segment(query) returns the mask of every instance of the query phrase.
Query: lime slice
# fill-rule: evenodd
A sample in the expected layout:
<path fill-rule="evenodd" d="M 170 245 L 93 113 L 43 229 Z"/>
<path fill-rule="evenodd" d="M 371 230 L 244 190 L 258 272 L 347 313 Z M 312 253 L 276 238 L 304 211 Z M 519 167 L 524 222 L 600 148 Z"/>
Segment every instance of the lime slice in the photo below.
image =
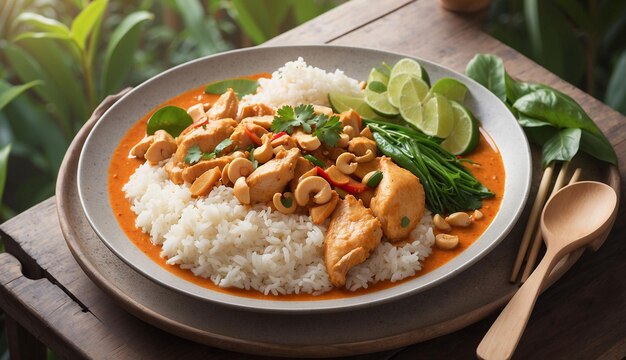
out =
<path fill-rule="evenodd" d="M 435 93 L 432 98 L 425 103 L 423 113 L 423 121 L 420 127 L 418 126 L 425 134 L 442 138 L 448 137 L 451 132 L 454 125 L 454 115 L 449 101 L 443 96 Z"/>
<path fill-rule="evenodd" d="M 408 58 L 403 58 L 394 65 L 391 71 L 390 78 L 392 78 L 397 75 L 403 73 L 413 74 L 419 77 L 426 82 L 427 85 L 430 85 L 430 80 L 428 74 L 418 62 L 412 59 Z"/>
<path fill-rule="evenodd" d="M 413 78 L 416 82 L 414 85 L 417 89 L 419 101 L 421 102 L 428 92 L 428 86 L 421 78 L 417 77 L 413 74 L 405 73 L 400 73 L 390 78 L 388 85 L 388 98 L 390 103 L 398 108 L 400 105 L 400 97 L 402 93 L 402 89 L 405 84 Z"/>
<path fill-rule="evenodd" d="M 389 102 L 387 94 L 387 83 L 377 80 L 369 81 L 365 90 L 365 102 L 377 113 L 383 115 L 381 116 L 390 117 L 397 116 L 399 113 L 397 108 L 391 104 Z M 370 78 L 372 78 L 372 73 L 378 72 L 374 69 L 370 74 Z M 384 80 L 386 77 L 380 80 Z"/>
<path fill-rule="evenodd" d="M 470 111 L 460 104 L 454 101 L 449 101 L 454 115 L 454 125 L 451 133 L 441 144 L 442 147 L 454 155 L 463 155 L 469 153 L 475 149 L 478 144 L 479 136 L 478 122 Z"/>
<path fill-rule="evenodd" d="M 328 95 L 331 105 L 333 109 L 336 113 L 340 113 L 351 109 L 357 112 L 362 118 L 369 119 L 381 119 L 381 117 L 372 110 L 370 106 L 365 103 L 364 94 L 360 96 L 352 96 L 343 94 L 335 93 L 329 93 Z"/>
<path fill-rule="evenodd" d="M 423 80 L 422 80 L 413 76 L 406 82 L 405 82 L 401 89 L 399 99 L 399 105 L 400 113 L 404 120 L 414 125 L 420 129 L 423 123 L 423 119 L 421 98 L 426 93 L 423 89 Z"/>
<path fill-rule="evenodd" d="M 431 92 L 439 94 L 445 96 L 449 100 L 455 101 L 461 104 L 463 104 L 468 89 L 466 85 L 456 79 L 447 77 L 446 78 L 442 78 L 436 81 L 432 87 Z"/>

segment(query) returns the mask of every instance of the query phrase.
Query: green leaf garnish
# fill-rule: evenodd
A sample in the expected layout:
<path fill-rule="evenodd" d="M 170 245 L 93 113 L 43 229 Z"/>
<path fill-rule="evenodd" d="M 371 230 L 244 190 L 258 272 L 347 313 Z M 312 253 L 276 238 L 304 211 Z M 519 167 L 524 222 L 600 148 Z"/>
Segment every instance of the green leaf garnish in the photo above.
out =
<path fill-rule="evenodd" d="M 235 78 L 233 79 L 228 79 L 211 83 L 205 87 L 205 93 L 210 94 L 222 94 L 230 88 L 232 88 L 238 98 L 241 99 L 245 95 L 257 93 L 256 92 L 259 85 L 256 80 L 246 79 L 239 79 Z"/>
<path fill-rule="evenodd" d="M 229 138 L 227 138 L 223 140 L 215 147 L 214 153 L 216 154 L 219 154 L 225 149 L 233 143 L 233 141 Z"/>
<path fill-rule="evenodd" d="M 216 158 L 221 152 L 233 143 L 232 139 L 226 138 L 219 143 L 215 148 L 213 152 L 206 153 L 202 151 L 198 145 L 196 144 L 190 147 L 187 153 L 184 158 L 184 161 L 188 164 L 192 165 L 202 160 L 208 160 Z"/>
<path fill-rule="evenodd" d="M 386 91 L 387 91 L 387 86 L 383 83 L 378 81 L 374 81 L 370 83 L 367 86 L 369 89 L 377 93 L 382 93 Z"/>
<path fill-rule="evenodd" d="M 187 153 L 184 158 L 184 161 L 188 164 L 194 164 L 198 162 L 202 159 L 203 153 L 198 145 L 194 145 L 189 148 Z"/>
<path fill-rule="evenodd" d="M 249 152 L 249 159 L 253 165 L 253 169 L 256 170 L 258 167 L 258 162 L 254 157 L 254 147 L 252 146 L 250 146 L 248 150 Z"/>
<path fill-rule="evenodd" d="M 150 135 L 154 134 L 158 130 L 164 130 L 174 137 L 178 137 L 182 132 L 184 130 L 193 123 L 191 116 L 182 108 L 175 106 L 165 106 L 154 113 L 147 122 L 147 134 Z"/>
<path fill-rule="evenodd" d="M 320 139 L 320 141 L 329 146 L 335 146 L 339 139 L 343 128 L 338 116 L 329 117 L 324 114 L 315 114 L 314 109 L 312 105 L 300 105 L 294 108 L 290 106 L 286 105 L 278 110 L 272 123 L 271 130 L 276 133 L 284 131 L 291 135 L 296 127 L 301 127 L 304 132 L 312 134 Z"/>

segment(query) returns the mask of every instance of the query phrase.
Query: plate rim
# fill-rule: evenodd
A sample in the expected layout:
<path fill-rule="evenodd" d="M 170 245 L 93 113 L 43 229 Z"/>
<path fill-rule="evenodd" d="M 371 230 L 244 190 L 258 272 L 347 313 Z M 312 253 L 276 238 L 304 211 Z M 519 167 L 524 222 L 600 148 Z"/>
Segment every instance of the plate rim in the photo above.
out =
<path fill-rule="evenodd" d="M 498 237 L 458 266 L 442 274 L 437 274 L 468 251 L 471 247 L 440 267 L 423 276 L 434 273 L 435 278 L 415 288 L 398 292 L 397 290 L 417 278 L 406 281 L 396 286 L 366 294 L 339 299 L 302 301 L 296 300 L 259 300 L 214 291 L 194 284 L 199 290 L 219 296 L 203 296 L 171 284 L 155 275 L 151 274 L 133 262 L 130 256 L 122 253 L 109 242 L 92 216 L 82 184 L 86 181 L 83 177 L 83 170 L 86 165 L 85 151 L 93 141 L 94 135 L 110 115 L 129 98 L 160 79 L 181 69 L 218 58 L 258 51 L 289 49 L 308 49 L 366 52 L 395 57 L 409 57 L 429 67 L 439 68 L 479 87 L 501 107 L 506 107 L 499 99 L 480 84 L 470 78 L 447 67 L 410 54 L 362 47 L 338 45 L 278 45 L 239 49 L 211 55 L 190 61 L 167 70 L 145 81 L 124 95 L 104 113 L 89 133 L 81 149 L 77 169 L 77 186 L 81 206 L 91 227 L 105 245 L 120 259 L 143 276 L 160 285 L 199 299 L 245 310 L 261 312 L 289 312 L 308 313 L 342 311 L 349 309 L 357 309 L 380 304 L 418 293 L 455 276 L 477 262 L 490 252 L 509 234 L 521 215 L 529 195 L 532 176 L 532 160 L 529 143 L 521 128 L 514 127 L 521 135 L 523 146 L 520 152 L 526 169 L 526 176 L 522 179 L 521 200 L 512 210 L 514 213 Z M 160 268 L 180 281 L 184 281 L 155 263 Z M 499 213 L 484 233 L 486 233 L 498 218 Z M 508 179 L 507 175 L 505 186 L 505 194 L 502 201 L 505 200 Z M 380 295 L 385 294 L 369 300 L 371 294 Z M 508 112 L 509 117 L 515 121 L 513 115 Z M 107 163 L 107 171 L 111 164 Z"/>

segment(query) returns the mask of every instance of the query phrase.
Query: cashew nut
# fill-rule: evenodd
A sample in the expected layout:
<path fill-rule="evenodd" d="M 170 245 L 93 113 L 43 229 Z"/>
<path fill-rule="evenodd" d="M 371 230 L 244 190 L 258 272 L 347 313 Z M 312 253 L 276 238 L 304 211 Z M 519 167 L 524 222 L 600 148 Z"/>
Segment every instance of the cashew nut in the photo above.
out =
<path fill-rule="evenodd" d="M 332 192 L 329 182 L 318 176 L 311 176 L 302 180 L 298 185 L 295 191 L 295 198 L 298 205 L 303 206 L 308 205 L 310 194 L 315 193 L 313 199 L 316 204 L 323 204 L 327 202 L 331 199 Z"/>
<path fill-rule="evenodd" d="M 331 199 L 325 204 L 312 207 L 309 210 L 309 214 L 314 224 L 320 224 L 324 222 L 333 212 L 337 205 L 339 198 L 338 194 L 334 191 L 332 191 Z"/>
<path fill-rule="evenodd" d="M 372 150 L 368 149 L 364 155 L 356 157 L 355 161 L 358 163 L 364 163 L 369 162 L 375 159 L 376 158 L 376 154 Z"/>
<path fill-rule="evenodd" d="M 350 177 L 349 177 L 342 172 L 334 165 L 333 165 L 325 169 L 325 170 L 332 182 L 333 182 L 337 185 L 344 185 L 350 182 Z"/>
<path fill-rule="evenodd" d="M 349 137 L 351 139 L 358 135 L 357 131 L 352 126 L 348 125 L 347 125 L 343 127 L 343 133 L 347 134 Z"/>
<path fill-rule="evenodd" d="M 250 189 L 246 181 L 245 177 L 242 176 L 237 179 L 234 186 L 233 193 L 236 198 L 243 204 L 250 204 L 251 200 L 250 193 Z"/>
<path fill-rule="evenodd" d="M 194 123 L 206 118 L 206 114 L 203 103 L 197 103 L 187 109 L 187 112 L 191 117 Z"/>
<path fill-rule="evenodd" d="M 309 151 L 313 151 L 317 149 L 321 146 L 321 142 L 319 138 L 315 136 L 301 132 L 294 133 L 294 137 L 299 146 L 304 150 Z"/>
<path fill-rule="evenodd" d="M 170 157 L 176 152 L 177 148 L 176 142 L 172 136 L 164 130 L 157 130 L 154 135 L 154 140 L 145 153 L 144 157 L 151 162 L 157 163 Z"/>
<path fill-rule="evenodd" d="M 355 155 L 349 152 L 344 152 L 337 158 L 336 163 L 336 167 L 343 173 L 347 175 L 351 174 L 355 172 L 358 166 Z"/>
<path fill-rule="evenodd" d="M 329 107 L 318 105 L 313 105 L 313 107 L 314 113 L 319 114 L 324 114 L 328 116 L 332 116 L 333 114 L 333 110 Z"/>
<path fill-rule="evenodd" d="M 458 236 L 446 234 L 437 234 L 435 238 L 435 243 L 438 248 L 445 250 L 450 250 L 454 248 L 459 245 L 459 240 Z"/>
<path fill-rule="evenodd" d="M 129 155 L 129 157 L 134 157 L 143 159 L 146 152 L 154 140 L 154 136 L 152 135 L 148 135 L 150 136 L 146 136 L 142 139 L 135 145 L 131 148 Z"/>
<path fill-rule="evenodd" d="M 480 210 L 476 209 L 472 215 L 472 217 L 471 215 L 472 220 L 477 220 L 482 219 L 484 215 L 483 214 Z"/>
<path fill-rule="evenodd" d="M 272 200 L 274 206 L 277 210 L 283 214 L 291 214 L 295 212 L 297 207 L 294 201 L 292 192 L 287 192 L 283 194 L 279 193 L 275 193 Z M 288 199 L 292 202 L 288 208 L 283 203 L 282 198 Z"/>
<path fill-rule="evenodd" d="M 239 150 L 232 153 L 233 158 L 247 158 L 246 154 L 242 151 L 239 151 Z"/>
<path fill-rule="evenodd" d="M 254 159 L 261 163 L 265 163 L 272 158 L 274 154 L 273 149 L 271 145 L 271 137 L 266 134 L 262 136 L 263 144 L 259 147 L 253 150 Z"/>
<path fill-rule="evenodd" d="M 191 195 L 195 197 L 207 195 L 211 190 L 222 175 L 219 167 L 215 167 L 210 169 L 196 179 L 193 183 L 190 188 Z"/>
<path fill-rule="evenodd" d="M 254 166 L 250 160 L 243 158 L 235 158 L 230 164 L 228 168 L 228 177 L 231 182 L 236 183 L 237 179 L 241 177 L 246 177 L 251 174 L 254 170 Z"/>
<path fill-rule="evenodd" d="M 230 165 L 230 163 L 229 163 L 224 166 L 224 167 L 221 174 L 221 179 L 222 185 L 227 185 L 231 182 L 230 181 L 228 174 L 228 169 Z"/>
<path fill-rule="evenodd" d="M 433 222 L 436 228 L 442 231 L 449 231 L 451 228 L 450 224 L 448 224 L 444 218 L 439 214 L 436 214 L 433 218 Z"/>
<path fill-rule="evenodd" d="M 446 222 L 453 226 L 460 227 L 466 227 L 470 225 L 471 223 L 471 219 L 469 215 L 467 213 L 463 212 L 457 212 L 452 214 L 445 218 Z"/>

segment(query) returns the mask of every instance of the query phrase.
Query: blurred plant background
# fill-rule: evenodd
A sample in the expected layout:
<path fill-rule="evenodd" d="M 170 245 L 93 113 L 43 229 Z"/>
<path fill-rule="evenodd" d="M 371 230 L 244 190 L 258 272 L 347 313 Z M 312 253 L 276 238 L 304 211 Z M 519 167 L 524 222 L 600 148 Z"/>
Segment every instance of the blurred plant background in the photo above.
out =
<path fill-rule="evenodd" d="M 130 2 L 121 0 L 0 0 L 0 223 L 54 194 L 55 181 L 63 156 L 73 137 L 102 99 L 128 86 L 133 86 L 175 65 L 200 57 L 235 48 L 257 45 L 336 6 L 346 0 L 140 0 Z M 486 31 L 544 66 L 566 80 L 625 114 L 626 108 L 626 0 L 493 0 L 485 25 Z M 8 358 L 2 317 L 0 313 L 0 360 Z"/>

